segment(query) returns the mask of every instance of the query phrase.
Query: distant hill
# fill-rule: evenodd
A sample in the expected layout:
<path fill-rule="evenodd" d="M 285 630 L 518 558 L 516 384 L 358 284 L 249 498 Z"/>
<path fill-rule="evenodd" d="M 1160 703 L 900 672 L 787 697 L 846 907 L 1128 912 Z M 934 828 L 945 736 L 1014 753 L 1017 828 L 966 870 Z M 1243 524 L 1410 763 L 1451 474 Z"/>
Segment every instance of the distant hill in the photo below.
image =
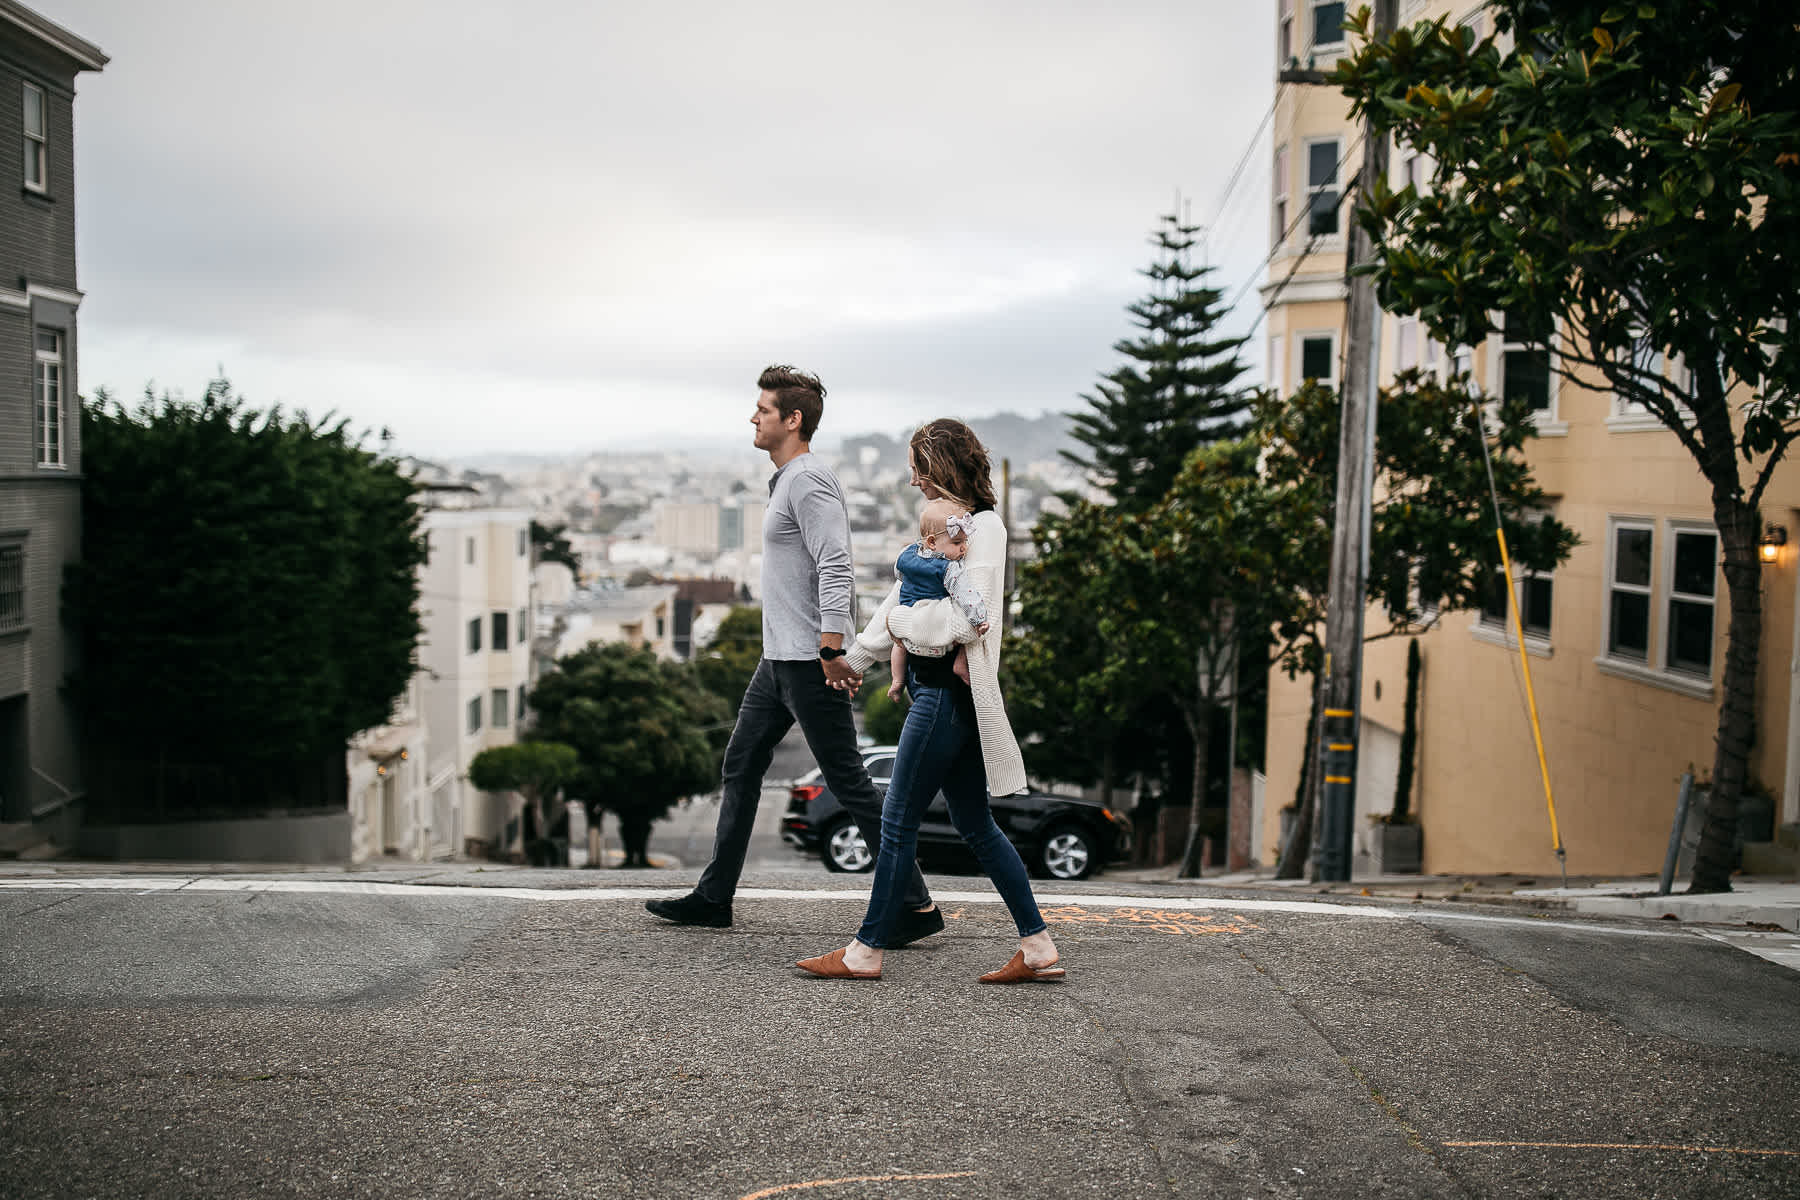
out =
<path fill-rule="evenodd" d="M 970 418 L 969 424 L 987 447 L 995 460 L 1009 459 L 1016 465 L 1057 458 L 1059 450 L 1080 448 L 1069 435 L 1070 419 L 1065 413 L 1047 413 L 1033 418 L 1013 413 L 1000 413 L 984 418 Z M 880 432 L 845 436 L 837 446 L 846 457 L 857 457 L 864 447 L 873 447 L 882 462 L 904 463 L 906 433 L 891 436 Z M 828 440 L 821 436 L 820 448 L 831 448 Z"/>

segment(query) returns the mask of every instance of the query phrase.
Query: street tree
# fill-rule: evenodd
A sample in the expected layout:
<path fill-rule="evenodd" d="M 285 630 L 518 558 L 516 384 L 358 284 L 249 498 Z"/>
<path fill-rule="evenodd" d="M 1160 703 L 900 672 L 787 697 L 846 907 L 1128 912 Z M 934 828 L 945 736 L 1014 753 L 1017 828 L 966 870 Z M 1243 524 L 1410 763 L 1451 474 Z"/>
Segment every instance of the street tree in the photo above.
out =
<path fill-rule="evenodd" d="M 666 815 L 679 800 L 717 786 L 721 749 L 731 719 L 725 701 L 702 686 L 688 666 L 659 660 L 653 651 L 616 643 L 590 645 L 557 661 L 555 671 L 543 677 L 530 696 L 536 737 L 574 747 L 580 766 L 567 790 L 587 804 L 592 819 L 609 810 L 618 820 L 625 851 L 624 866 L 648 866 L 647 847 L 652 823 Z"/>
<path fill-rule="evenodd" d="M 99 804 L 154 804 L 180 786 L 183 806 L 222 809 L 343 802 L 321 783 L 334 755 L 340 779 L 345 741 L 359 730 L 384 723 L 412 675 L 419 624 L 416 570 L 428 553 L 411 484 L 391 458 L 365 447 L 344 421 L 253 409 L 220 379 L 194 401 L 150 393 L 129 409 L 102 392 L 83 408 L 83 559 L 67 572 L 64 602 L 81 644 L 81 666 L 70 682 L 107 784 Z"/>
<path fill-rule="evenodd" d="M 580 765 L 576 750 L 565 744 L 547 741 L 525 741 L 484 749 L 471 760 L 467 773 L 470 782 L 480 790 L 493 792 L 516 791 L 524 803 L 520 833 L 528 859 L 534 865 L 552 865 L 542 847 L 556 823 L 553 807 L 564 787 L 575 778 Z"/>
<path fill-rule="evenodd" d="M 1096 622 L 1114 606 L 1110 565 L 1126 521 L 1112 506 L 1080 500 L 1055 519 L 1040 521 L 1034 531 L 1036 554 L 1018 568 L 1019 615 L 1001 659 L 1009 716 L 1022 737 L 1022 752 L 1033 775 L 1085 785 L 1098 783 L 1107 807 L 1130 762 L 1135 772 L 1139 760 L 1121 742 L 1145 698 L 1140 680 L 1121 670 L 1111 642 L 1096 635 Z"/>
<path fill-rule="evenodd" d="M 1101 547 L 1100 565 L 1110 603 L 1097 614 L 1095 638 L 1108 647 L 1109 693 L 1131 686 L 1169 697 L 1186 722 L 1194 753 L 1188 844 L 1180 875 L 1191 878 L 1200 874 L 1208 760 L 1214 721 L 1236 684 L 1245 647 L 1267 645 L 1267 631 L 1276 630 L 1286 643 L 1301 635 L 1309 601 L 1289 565 L 1294 549 L 1292 531 L 1317 519 L 1292 490 L 1270 484 L 1255 471 L 1256 443 L 1248 440 L 1203 446 L 1190 454 L 1161 503 L 1136 519 L 1113 509 L 1114 529 L 1110 547 Z"/>
<path fill-rule="evenodd" d="M 761 659 L 762 649 L 762 616 L 760 607 L 739 605 L 733 607 L 721 621 L 713 637 L 694 657 L 693 665 L 702 685 L 725 701 L 734 715 Z"/>
<path fill-rule="evenodd" d="M 1247 369 L 1239 355 L 1247 337 L 1222 335 L 1216 326 L 1228 313 L 1221 290 L 1207 284 L 1214 269 L 1191 261 L 1200 230 L 1171 215 L 1163 217 L 1151 241 L 1157 252 L 1155 261 L 1141 272 L 1152 283 L 1150 294 L 1127 308 L 1139 332 L 1112 347 L 1127 360 L 1081 397 L 1088 407 L 1073 414 L 1070 435 L 1086 450 L 1061 452 L 1125 512 L 1143 512 L 1162 500 L 1189 452 L 1206 442 L 1236 437 L 1246 424 L 1249 394 L 1238 381 Z"/>
<path fill-rule="evenodd" d="M 1694 892 L 1727 891 L 1737 810 L 1756 724 L 1755 689 L 1762 620 L 1757 544 L 1764 491 L 1800 432 L 1800 357 L 1789 352 L 1800 301 L 1800 210 L 1794 193 L 1800 176 L 1800 29 L 1790 0 L 1658 0 L 1654 3 L 1494 1 L 1495 35 L 1480 41 L 1456 23 L 1429 22 L 1362 45 L 1332 76 L 1379 137 L 1391 137 L 1427 154 L 1434 165 L 1428 192 L 1377 185 L 1358 215 L 1376 243 L 1373 270 L 1383 307 L 1418 316 L 1449 344 L 1472 344 L 1505 320 L 1512 336 L 1541 341 L 1560 331 L 1550 368 L 1581 386 L 1603 383 L 1615 396 L 1655 416 L 1692 456 L 1710 491 L 1730 609 L 1710 800 L 1691 885 Z M 1706 618 L 1671 635 L 1709 649 L 1713 631 Z M 1350 22 L 1367 39 L 1367 9 Z"/>
<path fill-rule="evenodd" d="M 567 523 L 544 525 L 533 518 L 529 523 L 529 538 L 536 552 L 535 562 L 559 563 L 568 567 L 576 581 L 581 579 L 580 558 L 566 534 Z"/>
<path fill-rule="evenodd" d="M 1495 534 L 1495 498 L 1516 572 L 1551 571 L 1577 544 L 1573 531 L 1547 513 L 1548 498 L 1533 476 L 1523 450 L 1536 428 L 1524 403 L 1496 403 L 1470 389 L 1467 377 L 1408 370 L 1380 390 L 1373 475 L 1367 600 L 1385 619 L 1372 638 L 1417 634 L 1433 627 L 1444 613 L 1478 608 L 1504 589 Z M 1290 675 L 1309 674 L 1317 682 L 1329 585 L 1330 531 L 1336 523 L 1335 488 L 1341 405 L 1335 391 L 1312 381 L 1286 399 L 1261 394 L 1253 407 L 1253 430 L 1265 483 L 1293 498 L 1284 512 L 1299 518 L 1285 531 L 1293 545 L 1283 570 L 1309 605 L 1299 636 L 1281 638 L 1277 656 Z M 1313 730 L 1308 729 L 1295 827 L 1278 865 L 1278 877 L 1298 878 L 1310 847 L 1315 789 L 1311 784 Z"/>

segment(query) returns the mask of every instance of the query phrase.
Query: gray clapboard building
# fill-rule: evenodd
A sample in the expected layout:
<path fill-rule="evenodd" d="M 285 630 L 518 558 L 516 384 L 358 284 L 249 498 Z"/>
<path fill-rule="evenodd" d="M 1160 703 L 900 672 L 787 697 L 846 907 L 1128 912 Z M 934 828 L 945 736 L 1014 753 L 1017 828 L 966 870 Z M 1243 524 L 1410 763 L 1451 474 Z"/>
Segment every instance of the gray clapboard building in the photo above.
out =
<path fill-rule="evenodd" d="M 76 819 L 83 786 L 78 731 L 61 689 L 73 655 L 73 637 L 59 619 L 63 567 L 79 558 L 81 459 L 75 365 L 78 345 L 73 107 L 77 75 L 102 69 L 108 59 L 97 47 L 12 0 L 0 0 L 0 823 L 17 828 L 58 828 Z"/>

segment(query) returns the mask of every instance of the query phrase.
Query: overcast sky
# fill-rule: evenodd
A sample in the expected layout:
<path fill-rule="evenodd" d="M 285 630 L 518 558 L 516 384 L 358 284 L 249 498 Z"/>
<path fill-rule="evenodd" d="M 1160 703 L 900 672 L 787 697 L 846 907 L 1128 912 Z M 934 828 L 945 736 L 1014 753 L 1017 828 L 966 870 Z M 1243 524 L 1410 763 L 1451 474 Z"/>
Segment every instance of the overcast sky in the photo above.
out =
<path fill-rule="evenodd" d="M 819 371 L 830 389 L 824 432 L 898 431 L 931 416 L 1067 410 L 1116 359 L 1156 218 L 1187 195 L 1195 222 L 1217 222 L 1208 247 L 1231 294 L 1254 277 L 1267 248 L 1268 132 L 1220 214 L 1227 181 L 1273 100 L 1273 19 L 1263 0 L 968 0 L 906 4 L 409 0 L 27 0 L 112 56 L 106 71 L 78 79 L 77 132 L 82 387 L 135 396 L 149 382 L 195 395 L 221 367 L 251 402 L 342 413 L 422 455 L 581 450 L 745 436 L 759 368 L 783 360 Z M 1234 322 L 1246 329 L 1257 311 L 1251 290 Z"/>

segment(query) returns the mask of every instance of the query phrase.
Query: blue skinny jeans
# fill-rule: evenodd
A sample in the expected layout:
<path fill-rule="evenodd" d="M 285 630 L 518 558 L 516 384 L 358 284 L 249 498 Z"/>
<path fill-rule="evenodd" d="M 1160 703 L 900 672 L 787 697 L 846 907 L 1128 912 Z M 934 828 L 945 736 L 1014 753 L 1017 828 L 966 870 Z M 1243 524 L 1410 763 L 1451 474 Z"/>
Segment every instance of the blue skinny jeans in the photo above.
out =
<path fill-rule="evenodd" d="M 941 688 L 921 686 L 909 667 L 907 684 L 912 703 L 904 723 L 882 812 L 880 847 L 866 917 L 855 938 L 869 948 L 883 948 L 901 908 L 908 873 L 914 864 L 920 823 L 932 799 L 942 790 L 953 825 L 977 857 L 1010 911 L 1022 939 L 1047 929 L 1036 904 L 1022 859 L 993 820 L 972 700 L 962 685 Z"/>

